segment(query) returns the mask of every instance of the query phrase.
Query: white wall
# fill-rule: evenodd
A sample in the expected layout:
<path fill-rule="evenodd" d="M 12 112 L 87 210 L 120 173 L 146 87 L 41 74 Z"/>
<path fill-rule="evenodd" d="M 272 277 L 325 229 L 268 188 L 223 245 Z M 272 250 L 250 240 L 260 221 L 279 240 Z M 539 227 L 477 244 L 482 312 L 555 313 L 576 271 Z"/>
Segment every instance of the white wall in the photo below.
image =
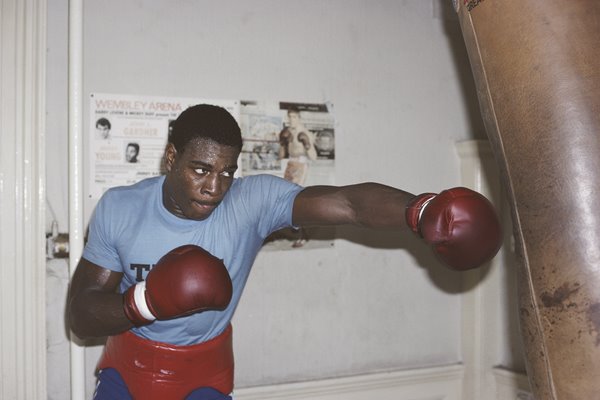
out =
<path fill-rule="evenodd" d="M 375 180 L 413 192 L 436 191 L 459 184 L 459 165 L 454 143 L 459 140 L 484 137 L 470 72 L 457 21 L 453 17 L 449 0 L 365 0 L 295 1 L 267 0 L 218 2 L 193 0 L 165 1 L 102 0 L 85 2 L 84 39 L 84 93 L 98 92 L 146 95 L 318 102 L 327 101 L 334 103 L 336 122 L 336 184 Z M 459 363 L 461 359 L 460 309 L 461 275 L 448 271 L 432 258 L 428 249 L 411 235 L 341 228 L 333 248 L 260 253 L 235 319 L 236 384 L 242 387 Z M 67 131 L 66 52 L 67 0 L 49 0 L 47 195 L 62 231 L 67 228 Z M 511 349 L 504 349 L 498 360 L 512 362 Z"/>

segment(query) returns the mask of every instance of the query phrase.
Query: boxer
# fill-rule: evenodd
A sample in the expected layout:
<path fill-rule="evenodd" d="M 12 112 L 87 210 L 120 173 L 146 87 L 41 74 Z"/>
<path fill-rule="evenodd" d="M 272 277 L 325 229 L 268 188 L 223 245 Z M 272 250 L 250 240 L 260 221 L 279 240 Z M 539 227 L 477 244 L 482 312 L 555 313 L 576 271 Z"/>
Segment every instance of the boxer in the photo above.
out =
<path fill-rule="evenodd" d="M 434 252 L 451 268 L 461 270 L 477 267 L 492 259 L 500 245 L 500 225 L 492 204 L 478 193 L 465 188 L 453 188 L 437 194 L 428 193 L 417 196 L 399 189 L 376 183 L 363 183 L 345 186 L 301 186 L 272 175 L 256 175 L 234 179 L 242 143 L 241 132 L 235 120 L 225 109 L 210 105 L 197 105 L 187 109 L 175 120 L 165 153 L 166 175 L 143 180 L 131 186 L 111 188 L 100 199 L 90 220 L 88 240 L 72 280 L 68 300 L 69 321 L 73 332 L 80 337 L 110 336 L 101 359 L 96 399 L 228 399 L 233 387 L 233 355 L 231 347 L 231 320 L 254 260 L 266 237 L 275 231 L 287 227 L 347 224 L 376 228 L 410 229 L 431 245 Z"/>
<path fill-rule="evenodd" d="M 315 160 L 317 157 L 317 152 L 314 143 L 314 136 L 312 132 L 306 128 L 301 119 L 299 110 L 294 108 L 288 110 L 287 114 L 288 118 L 288 126 L 283 129 L 279 134 L 280 149 L 279 158 L 294 158 L 296 159 L 304 157 L 310 160 Z"/>

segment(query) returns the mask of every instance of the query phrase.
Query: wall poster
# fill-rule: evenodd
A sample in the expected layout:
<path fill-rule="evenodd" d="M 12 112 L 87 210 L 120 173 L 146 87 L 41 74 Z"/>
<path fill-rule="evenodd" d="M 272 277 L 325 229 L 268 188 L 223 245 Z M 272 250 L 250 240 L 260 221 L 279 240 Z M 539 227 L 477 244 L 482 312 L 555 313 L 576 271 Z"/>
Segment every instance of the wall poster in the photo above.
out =
<path fill-rule="evenodd" d="M 335 155 L 335 135 L 332 105 L 324 103 L 304 103 L 181 98 L 95 93 L 90 95 L 89 133 L 86 138 L 88 167 L 86 195 L 87 201 L 93 206 L 105 191 L 111 187 L 132 184 L 142 179 L 164 173 L 163 156 L 168 137 L 170 124 L 187 107 L 202 103 L 218 105 L 227 109 L 240 124 L 243 138 L 243 147 L 239 162 L 240 167 L 237 176 L 267 173 L 276 175 L 304 186 L 320 184 L 333 184 Z M 268 239 L 265 248 L 272 249 L 332 246 L 333 229 L 312 228 L 299 230 L 284 230 L 277 232 Z"/>
<path fill-rule="evenodd" d="M 304 186 L 334 184 L 335 139 L 334 122 L 331 103 L 307 103 L 252 101 L 240 101 L 240 121 L 244 142 L 242 153 L 242 169 L 244 174 L 270 173 Z M 295 229 L 286 229 L 276 232 L 268 238 L 265 245 L 266 249 L 329 247 L 333 245 L 334 228 L 318 227 Z"/>
<path fill-rule="evenodd" d="M 93 93 L 90 98 L 90 123 L 88 139 L 89 198 L 96 201 L 110 187 L 132 184 L 147 177 L 156 176 L 162 173 L 162 159 L 168 136 L 170 122 L 189 106 L 201 103 L 215 104 L 225 108 L 239 121 L 239 101 L 231 100 L 214 100 L 187 98 L 144 97 L 140 96 Z"/>

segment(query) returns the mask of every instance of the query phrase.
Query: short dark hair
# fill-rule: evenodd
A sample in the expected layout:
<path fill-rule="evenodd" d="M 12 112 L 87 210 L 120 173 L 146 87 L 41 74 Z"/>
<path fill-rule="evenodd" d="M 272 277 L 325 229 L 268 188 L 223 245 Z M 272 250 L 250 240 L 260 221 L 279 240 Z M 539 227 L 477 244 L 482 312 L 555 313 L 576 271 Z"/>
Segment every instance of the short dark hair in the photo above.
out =
<path fill-rule="evenodd" d="M 187 143 L 196 138 L 206 138 L 221 144 L 234 147 L 241 150 L 242 146 L 242 139 L 240 127 L 231 114 L 225 109 L 218 106 L 206 104 L 199 104 L 188 108 L 181 113 L 172 125 L 172 130 L 169 135 L 168 142 L 173 144 L 178 152 L 183 152 Z"/>
<path fill-rule="evenodd" d="M 136 153 L 140 154 L 139 153 L 140 147 L 138 143 L 132 142 L 131 142 L 127 144 L 126 148 L 128 147 L 132 147 L 136 149 Z"/>
<path fill-rule="evenodd" d="M 96 123 L 96 127 L 100 126 L 104 126 L 109 128 L 107 129 L 111 129 L 111 125 L 110 121 L 106 118 L 102 117 L 103 118 L 98 119 Z"/>

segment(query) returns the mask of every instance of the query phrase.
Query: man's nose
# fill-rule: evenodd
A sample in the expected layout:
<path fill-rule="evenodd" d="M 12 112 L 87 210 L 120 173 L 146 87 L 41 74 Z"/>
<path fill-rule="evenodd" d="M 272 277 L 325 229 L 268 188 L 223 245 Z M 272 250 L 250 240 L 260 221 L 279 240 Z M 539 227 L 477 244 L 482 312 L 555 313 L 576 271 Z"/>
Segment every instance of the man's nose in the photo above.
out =
<path fill-rule="evenodd" d="M 215 195 L 218 194 L 220 186 L 220 179 L 219 174 L 211 173 L 209 173 L 206 177 L 203 183 L 202 188 L 202 193 L 205 194 Z"/>

